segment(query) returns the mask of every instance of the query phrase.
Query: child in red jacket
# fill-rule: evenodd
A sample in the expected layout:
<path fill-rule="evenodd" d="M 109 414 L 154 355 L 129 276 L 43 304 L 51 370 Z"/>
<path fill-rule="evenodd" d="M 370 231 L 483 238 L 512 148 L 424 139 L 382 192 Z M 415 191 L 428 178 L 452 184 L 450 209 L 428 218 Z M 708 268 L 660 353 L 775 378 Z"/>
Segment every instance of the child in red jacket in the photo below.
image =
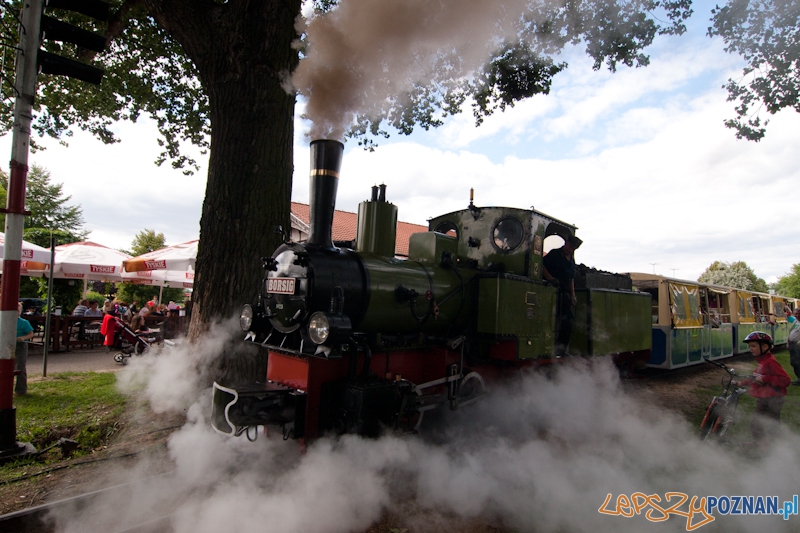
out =
<path fill-rule="evenodd" d="M 744 339 L 757 363 L 753 376 L 741 382 L 742 385 L 750 387 L 748 393 L 756 399 L 756 407 L 751 422 L 751 432 L 756 442 L 762 443 L 766 437 L 776 437 L 780 422 L 780 414 L 791 378 L 777 361 L 771 352 L 773 341 L 771 335 L 755 330 Z"/>

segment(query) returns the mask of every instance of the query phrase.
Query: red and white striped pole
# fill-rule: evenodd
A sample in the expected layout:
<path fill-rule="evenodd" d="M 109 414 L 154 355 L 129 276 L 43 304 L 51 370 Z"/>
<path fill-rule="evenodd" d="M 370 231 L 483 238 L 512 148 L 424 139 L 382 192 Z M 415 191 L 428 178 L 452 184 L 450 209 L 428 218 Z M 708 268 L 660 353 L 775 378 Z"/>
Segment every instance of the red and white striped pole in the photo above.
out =
<path fill-rule="evenodd" d="M 2 281 L 0 285 L 0 458 L 19 455 L 28 452 L 32 446 L 16 442 L 16 415 L 13 399 L 14 358 L 16 342 L 22 242 L 24 223 L 26 187 L 33 104 L 36 90 L 37 64 L 37 54 L 39 47 L 41 17 L 43 9 L 43 0 L 24 0 L 22 7 L 20 33 L 20 49 L 17 56 L 16 73 L 16 90 L 9 185 L 7 197 Z"/>

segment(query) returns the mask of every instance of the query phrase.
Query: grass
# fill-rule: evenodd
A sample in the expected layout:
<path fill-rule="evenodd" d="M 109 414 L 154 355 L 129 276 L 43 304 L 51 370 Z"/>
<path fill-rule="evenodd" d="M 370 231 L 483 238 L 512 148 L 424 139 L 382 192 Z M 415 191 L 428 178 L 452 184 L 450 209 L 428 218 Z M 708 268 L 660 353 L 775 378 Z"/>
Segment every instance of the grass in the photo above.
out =
<path fill-rule="evenodd" d="M 750 433 L 750 420 L 755 407 L 755 399 L 746 393 L 740 399 L 737 411 L 736 421 L 729 426 L 726 436 L 733 441 L 747 441 L 752 440 Z M 800 386 L 789 386 L 787 390 L 787 395 L 781 413 L 781 422 L 788 429 L 796 433 L 800 433 Z M 796 377 L 790 364 L 788 350 L 784 349 L 774 352 L 775 357 L 794 381 Z M 694 392 L 710 402 L 713 396 L 718 395 L 722 390 L 722 381 L 717 385 L 710 387 L 700 387 Z M 756 366 L 755 361 L 749 361 L 745 363 L 736 363 L 737 375 L 750 375 Z M 690 421 L 693 426 L 699 428 L 705 410 L 691 414 Z M 725 374 L 721 369 L 718 374 L 721 381 Z"/>
<path fill-rule="evenodd" d="M 80 373 L 71 372 L 52 375 L 40 381 L 29 381 L 27 395 L 15 397 L 17 428 L 17 441 L 30 442 L 40 451 L 62 438 L 68 438 L 78 442 L 77 455 L 88 453 L 106 443 L 117 430 L 119 418 L 125 409 L 126 397 L 116 390 L 116 376 L 112 373 Z"/>

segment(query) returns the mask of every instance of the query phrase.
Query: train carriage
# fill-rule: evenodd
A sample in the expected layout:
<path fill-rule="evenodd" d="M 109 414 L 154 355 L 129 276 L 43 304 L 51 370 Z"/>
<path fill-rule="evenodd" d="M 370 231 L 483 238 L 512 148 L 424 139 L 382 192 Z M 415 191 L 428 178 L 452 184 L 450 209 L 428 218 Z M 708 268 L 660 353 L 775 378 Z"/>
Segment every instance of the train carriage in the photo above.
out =
<path fill-rule="evenodd" d="M 652 353 L 646 365 L 657 368 L 674 369 L 701 363 L 705 359 L 721 359 L 734 355 L 733 336 L 737 316 L 730 311 L 735 308 L 735 291 L 729 288 L 644 273 L 629 273 L 635 288 L 652 296 L 651 318 L 652 324 Z"/>
<path fill-rule="evenodd" d="M 754 331 L 763 331 L 770 334 L 773 338 L 776 346 L 785 345 L 788 339 L 788 325 L 783 309 L 785 298 L 763 293 L 741 290 L 736 290 L 738 305 L 738 318 L 734 333 L 735 354 L 744 354 L 749 353 L 748 346 L 743 340 Z M 776 309 L 780 311 L 780 314 L 776 313 Z"/>
<path fill-rule="evenodd" d="M 635 289 L 652 295 L 652 354 L 646 365 L 657 368 L 672 369 L 700 363 L 705 359 L 717 359 L 749 353 L 748 347 L 744 340 L 753 331 L 763 331 L 772 335 L 776 346 L 785 345 L 788 339 L 789 326 L 784 309 L 796 309 L 798 300 L 779 296 L 644 273 L 630 273 Z"/>

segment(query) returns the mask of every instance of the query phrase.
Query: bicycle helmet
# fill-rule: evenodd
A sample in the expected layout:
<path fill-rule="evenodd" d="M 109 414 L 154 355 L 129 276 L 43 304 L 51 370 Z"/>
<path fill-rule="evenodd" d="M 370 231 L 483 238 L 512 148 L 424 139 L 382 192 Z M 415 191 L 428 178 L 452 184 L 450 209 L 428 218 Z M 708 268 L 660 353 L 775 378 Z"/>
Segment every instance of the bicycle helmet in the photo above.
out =
<path fill-rule="evenodd" d="M 744 340 L 745 343 L 749 342 L 753 342 L 766 343 L 771 347 L 774 345 L 772 337 L 768 334 L 764 332 L 760 331 L 754 331 L 746 336 Z"/>

